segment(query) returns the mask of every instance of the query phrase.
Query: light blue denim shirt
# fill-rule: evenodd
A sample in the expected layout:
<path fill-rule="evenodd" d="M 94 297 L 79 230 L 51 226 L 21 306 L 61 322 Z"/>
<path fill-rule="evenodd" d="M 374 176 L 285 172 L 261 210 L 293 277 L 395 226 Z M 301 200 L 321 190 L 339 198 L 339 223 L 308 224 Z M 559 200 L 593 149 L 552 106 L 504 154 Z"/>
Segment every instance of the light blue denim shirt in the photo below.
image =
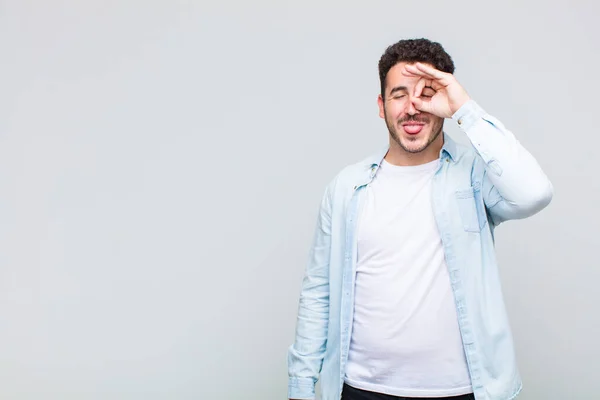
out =
<path fill-rule="evenodd" d="M 522 385 L 515 358 L 513 341 L 504 304 L 494 245 L 494 228 L 503 221 L 531 216 L 549 204 L 553 194 L 552 185 L 534 158 L 498 120 L 488 114 L 471 99 L 452 116 L 471 141 L 472 146 L 463 146 L 445 135 L 440 157 L 440 165 L 433 179 L 433 209 L 444 250 L 457 312 L 460 331 L 476 400 L 509 400 L 517 396 Z M 356 225 L 364 198 L 365 187 L 370 184 L 388 150 L 384 148 L 380 153 L 342 170 L 327 187 L 321 203 L 318 219 L 300 296 L 295 340 L 288 353 L 288 398 L 293 399 L 315 399 L 315 383 L 320 379 L 323 400 L 340 400 L 353 322 L 355 269 L 357 258 L 357 232 Z"/>

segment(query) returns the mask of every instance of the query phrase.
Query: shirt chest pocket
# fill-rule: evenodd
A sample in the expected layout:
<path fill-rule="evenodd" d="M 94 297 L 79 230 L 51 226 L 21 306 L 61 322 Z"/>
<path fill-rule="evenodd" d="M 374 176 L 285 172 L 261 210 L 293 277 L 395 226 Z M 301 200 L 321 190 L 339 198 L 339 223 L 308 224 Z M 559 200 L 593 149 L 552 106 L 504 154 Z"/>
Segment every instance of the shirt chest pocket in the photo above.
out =
<path fill-rule="evenodd" d="M 484 205 L 481 191 L 480 182 L 475 182 L 473 186 L 467 189 L 459 190 L 455 192 L 456 199 L 461 220 L 462 221 L 464 230 L 468 232 L 479 232 L 483 229 L 487 222 L 487 216 Z"/>

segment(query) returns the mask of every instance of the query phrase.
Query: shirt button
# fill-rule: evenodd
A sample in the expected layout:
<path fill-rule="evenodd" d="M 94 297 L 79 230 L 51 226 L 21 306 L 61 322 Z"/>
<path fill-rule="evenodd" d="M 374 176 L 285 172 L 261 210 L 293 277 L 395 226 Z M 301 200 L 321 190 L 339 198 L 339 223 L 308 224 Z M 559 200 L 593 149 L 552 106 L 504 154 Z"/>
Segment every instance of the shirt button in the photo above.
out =
<path fill-rule="evenodd" d="M 459 125 L 462 125 L 462 121 L 463 123 L 462 118 L 459 118 L 457 122 L 458 122 Z"/>

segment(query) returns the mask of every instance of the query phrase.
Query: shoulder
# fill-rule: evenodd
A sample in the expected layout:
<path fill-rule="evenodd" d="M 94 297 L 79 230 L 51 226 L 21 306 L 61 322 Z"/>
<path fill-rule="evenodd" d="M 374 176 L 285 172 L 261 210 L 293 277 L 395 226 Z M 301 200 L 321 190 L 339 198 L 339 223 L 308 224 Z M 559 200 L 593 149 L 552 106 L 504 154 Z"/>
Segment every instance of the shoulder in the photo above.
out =
<path fill-rule="evenodd" d="M 452 156 L 454 161 L 452 168 L 449 172 L 455 177 L 459 176 L 470 179 L 473 182 L 483 179 L 485 172 L 485 163 L 481 157 L 478 154 L 476 150 L 470 142 L 463 143 L 459 142 L 453 142 L 453 152 Z"/>
<path fill-rule="evenodd" d="M 347 165 L 336 174 L 329 184 L 330 190 L 334 192 L 345 191 L 353 188 L 357 185 L 363 183 L 368 179 L 370 171 L 373 165 L 379 164 L 387 151 L 387 147 L 385 147 L 363 159 L 357 162 Z"/>

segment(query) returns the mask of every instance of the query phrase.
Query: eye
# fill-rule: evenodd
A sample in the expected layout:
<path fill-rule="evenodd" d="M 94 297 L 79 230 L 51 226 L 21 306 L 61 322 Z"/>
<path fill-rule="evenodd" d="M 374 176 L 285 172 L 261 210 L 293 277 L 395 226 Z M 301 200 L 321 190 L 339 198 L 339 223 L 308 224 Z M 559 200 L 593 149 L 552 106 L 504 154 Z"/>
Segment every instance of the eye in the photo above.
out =
<path fill-rule="evenodd" d="M 431 88 L 429 87 L 425 87 L 422 92 L 420 97 L 430 98 L 434 96 L 436 92 Z"/>
<path fill-rule="evenodd" d="M 400 99 L 406 96 L 404 95 L 396 95 L 392 97 L 394 98 L 392 99 Z"/>

